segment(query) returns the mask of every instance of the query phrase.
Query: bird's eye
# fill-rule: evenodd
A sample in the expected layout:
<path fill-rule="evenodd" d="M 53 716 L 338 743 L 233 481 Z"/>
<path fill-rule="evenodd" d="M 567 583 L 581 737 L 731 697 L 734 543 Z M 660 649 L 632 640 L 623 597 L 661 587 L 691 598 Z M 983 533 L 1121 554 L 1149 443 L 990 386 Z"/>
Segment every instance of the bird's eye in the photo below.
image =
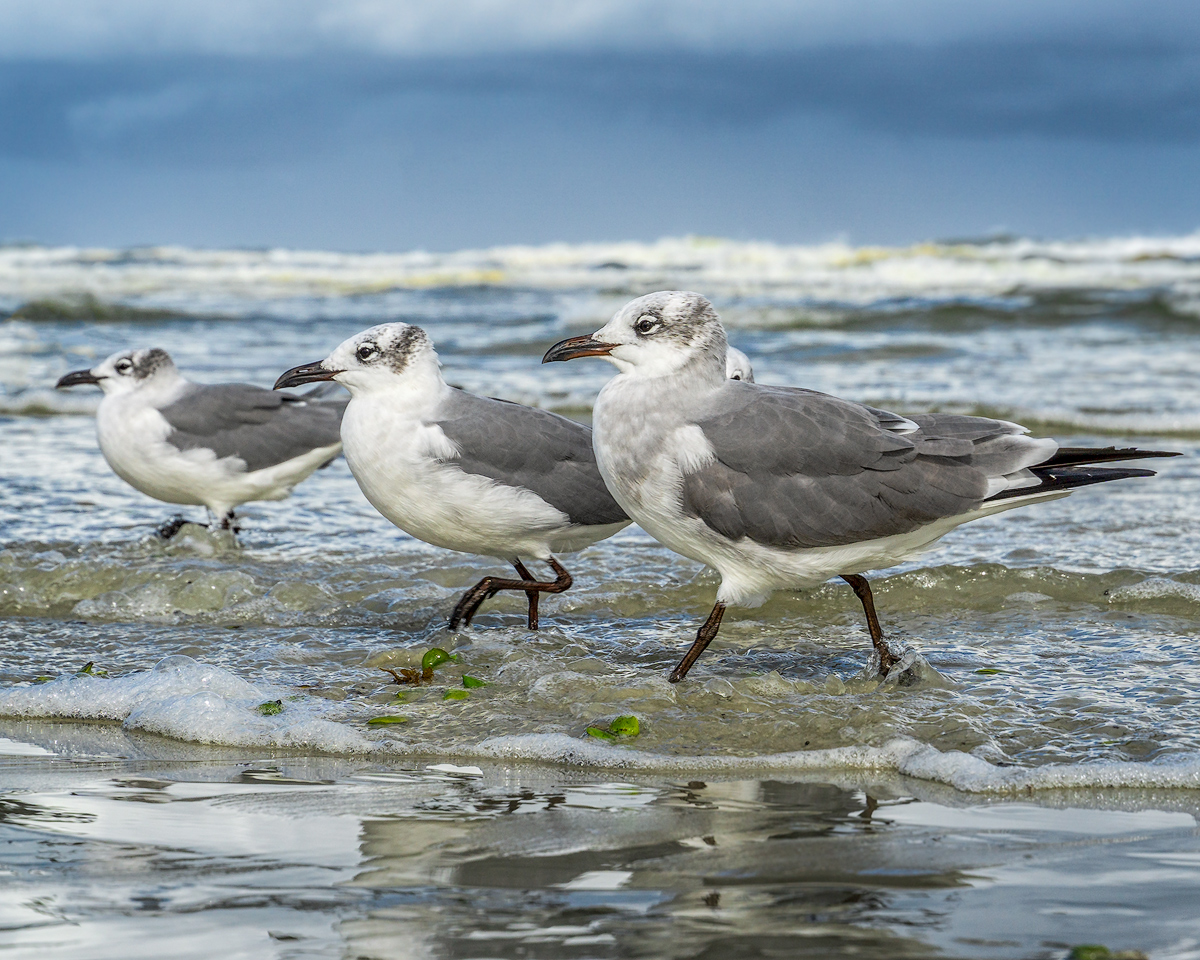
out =
<path fill-rule="evenodd" d="M 128 375 L 133 369 L 133 363 L 128 359 L 121 359 L 115 363 L 114 367 L 117 372 L 122 375 Z"/>
<path fill-rule="evenodd" d="M 635 330 L 640 333 L 645 334 L 653 330 L 658 324 L 658 319 L 648 316 L 642 316 L 635 325 Z"/>
<path fill-rule="evenodd" d="M 363 344 L 357 348 L 356 355 L 359 361 L 365 362 L 378 352 L 377 346 L 373 344 Z"/>

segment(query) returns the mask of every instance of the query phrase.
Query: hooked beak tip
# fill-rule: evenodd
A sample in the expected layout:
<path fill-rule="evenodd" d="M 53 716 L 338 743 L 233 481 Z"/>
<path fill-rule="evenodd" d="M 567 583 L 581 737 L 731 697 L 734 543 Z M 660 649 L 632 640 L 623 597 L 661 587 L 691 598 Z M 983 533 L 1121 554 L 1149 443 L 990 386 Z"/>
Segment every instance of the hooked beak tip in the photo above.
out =
<path fill-rule="evenodd" d="M 565 339 L 555 344 L 546 353 L 542 359 L 542 363 L 565 361 L 581 357 L 594 356 L 607 356 L 618 345 L 599 341 L 588 335 Z"/>
<path fill-rule="evenodd" d="M 60 378 L 55 385 L 56 389 L 79 385 L 95 385 L 99 384 L 102 378 L 97 377 L 88 370 L 71 371 Z"/>
<path fill-rule="evenodd" d="M 322 367 L 323 361 L 319 361 L 301 365 L 289 369 L 278 378 L 274 385 L 273 389 L 278 389 L 294 387 L 313 382 L 334 380 L 343 370 L 329 370 Z"/>

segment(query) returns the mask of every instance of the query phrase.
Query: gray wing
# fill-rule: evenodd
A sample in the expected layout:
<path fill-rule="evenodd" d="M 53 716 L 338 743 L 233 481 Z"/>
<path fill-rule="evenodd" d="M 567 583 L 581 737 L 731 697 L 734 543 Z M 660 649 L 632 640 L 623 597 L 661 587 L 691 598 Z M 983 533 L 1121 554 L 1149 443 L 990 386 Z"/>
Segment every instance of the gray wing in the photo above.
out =
<path fill-rule="evenodd" d="M 455 461 L 465 472 L 488 477 L 503 484 L 529 489 L 579 525 L 597 525 L 624 522 L 629 519 L 609 494 L 596 465 L 589 428 L 548 411 L 499 400 L 483 398 L 455 389 L 441 410 L 437 425 L 462 453 Z"/>
<path fill-rule="evenodd" d="M 698 424 L 717 455 L 715 461 L 684 477 L 681 493 L 683 511 L 733 540 L 744 538 L 777 547 L 818 547 L 852 543 L 906 532 L 938 519 L 971 511 L 988 496 L 989 478 L 1016 473 L 1047 455 L 1044 447 L 1026 437 L 1018 425 L 985 418 L 931 414 L 907 418 L 811 391 L 728 382 Z"/>
<path fill-rule="evenodd" d="M 246 384 L 193 385 L 180 398 L 159 411 L 173 429 L 166 439 L 180 450 L 203 448 L 212 450 L 218 458 L 237 456 L 244 461 L 251 472 L 285 462 L 317 448 L 340 443 L 340 423 L 347 401 L 309 400 L 306 395 L 269 390 Z"/>

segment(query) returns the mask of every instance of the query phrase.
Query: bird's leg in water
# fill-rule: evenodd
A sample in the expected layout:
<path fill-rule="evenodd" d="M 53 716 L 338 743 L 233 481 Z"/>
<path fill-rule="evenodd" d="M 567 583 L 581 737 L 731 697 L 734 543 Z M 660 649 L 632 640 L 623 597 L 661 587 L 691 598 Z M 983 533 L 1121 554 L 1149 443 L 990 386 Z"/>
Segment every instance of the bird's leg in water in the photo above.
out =
<path fill-rule="evenodd" d="M 852 588 L 862 604 L 867 619 L 868 629 L 873 645 L 879 656 L 879 674 L 884 677 L 899 660 L 891 651 L 886 642 L 875 611 L 872 592 L 866 578 L 858 574 L 840 575 Z"/>
<path fill-rule="evenodd" d="M 696 661 L 718 633 L 725 609 L 725 604 L 718 601 L 714 606 L 709 616 L 703 625 L 698 630 L 696 639 L 690 649 L 668 677 L 669 682 L 676 683 L 682 680 Z"/>
<path fill-rule="evenodd" d="M 502 590 L 522 590 L 529 599 L 528 625 L 531 630 L 538 630 L 538 597 L 541 592 L 560 593 L 569 589 L 573 582 L 570 573 L 555 559 L 551 557 L 546 561 L 556 573 L 555 581 L 536 581 L 519 559 L 512 561 L 522 579 L 514 580 L 491 577 L 486 577 L 465 593 L 456 606 L 450 618 L 449 629 L 456 630 L 460 624 L 468 625 L 482 603 Z"/>
<path fill-rule="evenodd" d="M 165 521 L 157 528 L 155 532 L 158 537 L 164 540 L 170 540 L 186 525 L 191 522 L 181 515 L 177 515 Z"/>
<path fill-rule="evenodd" d="M 227 530 L 232 534 L 236 535 L 240 530 L 240 526 L 237 521 L 234 510 L 230 509 L 223 514 L 218 518 L 214 515 L 214 519 L 210 526 L 210 530 Z"/>
<path fill-rule="evenodd" d="M 528 629 L 536 631 L 539 627 L 538 608 L 540 595 L 538 590 L 525 590 L 528 601 Z M 535 580 L 532 575 L 518 558 L 511 562 L 521 578 L 525 581 Z"/>

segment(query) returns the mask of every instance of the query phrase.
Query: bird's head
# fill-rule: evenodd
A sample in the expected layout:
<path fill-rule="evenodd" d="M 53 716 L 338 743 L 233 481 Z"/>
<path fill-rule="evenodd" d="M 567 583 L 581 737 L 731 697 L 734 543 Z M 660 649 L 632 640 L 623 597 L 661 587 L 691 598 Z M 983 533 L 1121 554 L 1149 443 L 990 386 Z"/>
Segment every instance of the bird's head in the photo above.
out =
<path fill-rule="evenodd" d="M 746 354 L 740 350 L 728 345 L 726 355 L 726 377 L 731 380 L 738 380 L 750 383 L 754 383 L 754 375 L 751 362 Z"/>
<path fill-rule="evenodd" d="M 676 291 L 661 291 L 635 299 L 621 308 L 607 324 L 592 335 L 567 339 L 553 346 L 543 358 L 544 362 L 588 356 L 604 356 L 623 372 L 642 377 L 668 376 L 690 367 L 699 375 L 725 377 L 727 340 L 721 322 L 707 299 L 696 293 Z"/>
<path fill-rule="evenodd" d="M 120 394 L 143 390 L 174 380 L 179 376 L 172 359 L 167 352 L 158 348 L 124 350 L 112 355 L 98 365 L 90 369 L 70 372 L 57 380 L 56 389 L 78 385 L 97 385 L 107 394 Z"/>
<path fill-rule="evenodd" d="M 346 386 L 352 394 L 388 389 L 412 380 L 438 367 L 437 355 L 426 333 L 419 327 L 400 322 L 377 325 L 344 341 L 323 360 L 295 367 L 282 374 L 275 383 L 275 389 L 293 387 L 312 382 L 334 380 Z"/>

